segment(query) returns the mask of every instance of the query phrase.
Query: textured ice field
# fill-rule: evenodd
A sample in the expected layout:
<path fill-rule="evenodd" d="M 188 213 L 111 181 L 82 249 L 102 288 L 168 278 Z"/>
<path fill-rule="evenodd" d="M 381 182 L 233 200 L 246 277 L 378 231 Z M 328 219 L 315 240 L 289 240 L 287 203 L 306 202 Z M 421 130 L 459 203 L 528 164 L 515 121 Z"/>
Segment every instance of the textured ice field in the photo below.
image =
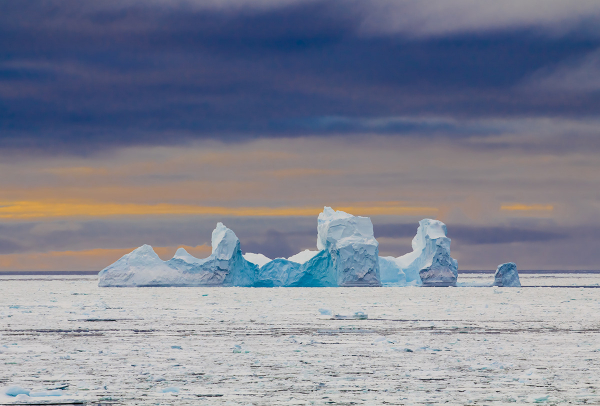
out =
<path fill-rule="evenodd" d="M 600 289 L 534 287 L 502 288 L 98 288 L 94 277 L 61 278 L 12 276 L 0 278 L 0 389 L 14 385 L 53 397 L 0 397 L 0 404 L 80 402 L 130 404 L 256 405 L 411 404 L 474 404 L 543 403 L 600 404 Z M 523 285 L 592 285 L 600 281 L 600 275 L 521 275 Z M 459 282 L 491 280 L 492 275 L 460 275 Z M 369 316 L 367 320 L 331 319 L 337 314 L 348 317 L 361 310 Z"/>

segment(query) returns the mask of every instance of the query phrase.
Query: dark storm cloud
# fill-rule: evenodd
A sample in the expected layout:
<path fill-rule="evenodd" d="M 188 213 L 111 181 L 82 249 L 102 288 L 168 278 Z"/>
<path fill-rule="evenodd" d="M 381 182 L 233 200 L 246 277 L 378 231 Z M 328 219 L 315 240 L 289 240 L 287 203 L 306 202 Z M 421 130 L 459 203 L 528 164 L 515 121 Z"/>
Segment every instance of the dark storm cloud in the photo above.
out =
<path fill-rule="evenodd" d="M 302 1 L 253 9 L 246 4 L 203 8 L 192 2 L 135 2 L 19 1 L 0 4 L 0 147 L 45 151 L 94 152 L 100 147 L 140 144 L 169 144 L 198 138 L 241 139 L 246 137 L 367 132 L 394 134 L 490 135 L 506 130 L 500 125 L 493 128 L 410 118 L 438 116 L 462 118 L 549 116 L 560 117 L 596 116 L 600 105 L 600 94 L 595 91 L 578 92 L 570 83 L 585 74 L 589 61 L 594 62 L 600 39 L 589 28 L 598 16 L 593 13 L 561 34 L 546 35 L 522 20 L 501 26 L 475 18 L 477 24 L 445 28 L 446 33 L 408 23 L 398 28 L 388 21 L 377 29 L 377 14 L 365 12 L 383 8 L 378 2 Z M 425 12 L 418 2 L 403 2 L 395 17 Z M 382 117 L 402 119 L 372 121 Z"/>
<path fill-rule="evenodd" d="M 515 227 L 502 227 L 454 225 L 448 225 L 448 236 L 455 242 L 462 244 L 472 245 L 487 244 L 500 244 L 520 242 L 540 242 L 564 239 L 581 236 L 582 229 L 559 229 L 558 231 L 553 227 L 530 229 Z M 417 225 L 413 224 L 375 224 L 374 229 L 375 237 L 404 238 L 412 238 L 416 233 Z M 595 233 L 591 230 L 584 230 L 585 234 L 589 237 L 594 238 L 600 237 L 600 234 Z"/>
<path fill-rule="evenodd" d="M 453 226 L 448 234 L 454 241 L 458 241 L 462 244 L 476 245 L 481 244 L 499 244 L 521 242 L 540 242 L 565 239 L 570 237 L 569 233 L 565 232 L 558 232 L 554 230 L 543 230 L 527 229 L 512 227 L 485 227 L 463 226 Z"/>

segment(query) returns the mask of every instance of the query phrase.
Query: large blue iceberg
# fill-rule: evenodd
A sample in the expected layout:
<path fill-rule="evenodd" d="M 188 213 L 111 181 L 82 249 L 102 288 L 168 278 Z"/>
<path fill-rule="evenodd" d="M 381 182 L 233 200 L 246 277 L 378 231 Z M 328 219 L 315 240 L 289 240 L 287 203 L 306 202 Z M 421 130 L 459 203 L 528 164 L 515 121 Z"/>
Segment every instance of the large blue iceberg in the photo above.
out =
<path fill-rule="evenodd" d="M 382 273 L 382 282 L 386 285 L 392 285 L 401 286 L 406 284 L 413 285 L 436 286 L 455 286 L 458 275 L 458 265 L 456 260 L 450 256 L 450 238 L 448 238 L 446 225 L 441 221 L 429 219 L 424 219 L 419 222 L 419 226 L 416 234 L 412 241 L 413 251 L 397 258 L 392 257 L 380 258 Z"/>
<path fill-rule="evenodd" d="M 412 244 L 413 252 L 396 257 L 378 257 L 378 243 L 374 236 L 372 223 L 369 218 L 356 216 L 326 207 L 318 217 L 317 230 L 317 251 L 305 250 L 291 257 L 271 259 L 261 254 L 248 253 L 242 254 L 239 240 L 233 231 L 219 222 L 212 234 L 212 254 L 206 259 L 195 258 L 182 248 L 178 249 L 173 258 L 167 261 L 161 260 L 150 245 L 145 245 L 124 256 L 99 273 L 99 286 L 203 286 L 292 287 L 385 286 L 421 285 L 426 286 L 456 286 L 457 276 L 457 261 L 450 256 L 450 241 L 445 224 L 440 221 L 428 219 L 421 220 Z M 498 279 L 505 287 L 518 283 L 518 275 L 514 283 L 516 268 L 500 272 Z"/>
<path fill-rule="evenodd" d="M 264 264 L 260 267 L 256 280 L 256 286 L 311 287 L 362 286 L 380 286 L 378 243 L 374 237 L 372 224 L 370 219 L 365 217 L 356 217 L 342 211 L 336 211 L 326 206 L 318 218 L 318 226 L 317 247 L 319 251 L 304 251 L 289 258 L 278 258 Z M 252 254 L 252 259 L 257 254 Z"/>
<path fill-rule="evenodd" d="M 317 252 L 306 250 L 287 259 L 279 258 L 272 260 L 261 254 L 249 253 L 242 255 L 239 238 L 232 231 L 219 222 L 212 235 L 212 254 L 206 259 L 195 258 L 180 247 L 173 258 L 163 262 L 149 245 L 145 245 L 126 255 L 99 273 L 99 286 L 211 286 L 308 287 L 363 286 L 381 286 L 379 268 L 378 243 L 374 237 L 371 219 L 364 217 L 358 217 L 326 207 L 318 218 Z"/>
<path fill-rule="evenodd" d="M 104 287 L 112 286 L 117 287 L 150 286 L 253 286 L 258 267 L 254 264 L 244 259 L 240 246 L 240 242 L 234 232 L 226 227 L 222 223 L 218 223 L 212 234 L 212 253 L 208 258 L 198 259 L 189 254 L 182 248 L 178 249 L 174 257 L 168 261 L 162 261 L 149 245 L 145 245 L 124 256 L 114 263 L 99 273 L 99 286 Z"/>

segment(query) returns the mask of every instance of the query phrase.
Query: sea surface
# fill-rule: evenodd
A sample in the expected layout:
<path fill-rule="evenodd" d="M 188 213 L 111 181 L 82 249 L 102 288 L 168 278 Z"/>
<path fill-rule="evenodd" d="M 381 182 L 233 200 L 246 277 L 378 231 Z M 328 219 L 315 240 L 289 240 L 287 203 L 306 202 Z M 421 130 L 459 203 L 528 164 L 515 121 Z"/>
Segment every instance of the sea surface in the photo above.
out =
<path fill-rule="evenodd" d="M 350 288 L 97 288 L 97 277 L 86 275 L 59 276 L 17 275 L 0 276 L 0 404 L 82 404 L 265 405 L 330 405 L 489 404 L 600 404 L 600 289 L 600 274 L 537 274 L 521 274 L 522 288 L 475 287 L 437 288 L 408 287 Z M 460 274 L 460 284 L 480 285 L 493 281 L 491 274 Z M 3 396 L 9 386 L 31 395 Z"/>

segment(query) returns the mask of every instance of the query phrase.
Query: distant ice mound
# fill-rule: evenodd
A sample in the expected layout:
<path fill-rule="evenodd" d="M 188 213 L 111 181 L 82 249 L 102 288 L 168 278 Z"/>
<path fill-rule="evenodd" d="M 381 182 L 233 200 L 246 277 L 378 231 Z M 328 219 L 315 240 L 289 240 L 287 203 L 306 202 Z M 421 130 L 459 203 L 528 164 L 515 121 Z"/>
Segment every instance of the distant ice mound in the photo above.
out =
<path fill-rule="evenodd" d="M 396 262 L 405 275 L 407 282 L 414 282 L 428 286 L 455 286 L 458 275 L 457 266 L 457 261 L 450 256 L 450 244 L 451 240 L 446 236 L 447 232 L 446 225 L 440 221 L 429 219 L 423 219 L 419 223 L 416 235 L 412 241 L 413 252 L 407 254 L 403 256 L 396 258 Z"/>
<path fill-rule="evenodd" d="M 329 207 L 325 207 L 323 212 L 318 217 L 318 230 L 317 249 L 328 252 L 331 258 L 334 274 L 337 280 L 337 286 L 380 286 L 378 243 L 373 234 L 373 226 L 371 220 L 366 217 L 356 217 L 342 211 L 335 211 Z"/>
<path fill-rule="evenodd" d="M 406 276 L 402 270 L 398 265 L 395 258 L 390 256 L 388 257 L 379 257 L 380 277 L 381 283 L 387 286 L 406 286 Z"/>
<path fill-rule="evenodd" d="M 245 253 L 247 254 L 243 254 L 244 259 L 260 267 L 269 262 L 272 261 L 271 259 L 262 254 L 250 253 Z"/>
<path fill-rule="evenodd" d="M 202 259 L 195 258 L 182 248 L 178 249 L 174 257 L 168 261 L 162 261 L 149 245 L 145 245 L 124 256 L 114 263 L 101 271 L 99 275 L 99 286 L 103 287 L 164 286 L 252 286 L 259 267 L 243 258 L 239 240 L 233 231 L 225 227 L 222 223 L 218 223 L 212 234 L 212 253 L 208 258 Z"/>
<path fill-rule="evenodd" d="M 494 286 L 503 287 L 521 287 L 520 281 L 518 273 L 516 264 L 512 262 L 510 262 L 499 265 L 495 273 L 495 277 Z"/>
<path fill-rule="evenodd" d="M 301 264 L 303 264 L 311 259 L 320 252 L 318 251 L 313 251 L 307 249 L 303 251 L 288 258 L 289 261 L 295 262 Z"/>

